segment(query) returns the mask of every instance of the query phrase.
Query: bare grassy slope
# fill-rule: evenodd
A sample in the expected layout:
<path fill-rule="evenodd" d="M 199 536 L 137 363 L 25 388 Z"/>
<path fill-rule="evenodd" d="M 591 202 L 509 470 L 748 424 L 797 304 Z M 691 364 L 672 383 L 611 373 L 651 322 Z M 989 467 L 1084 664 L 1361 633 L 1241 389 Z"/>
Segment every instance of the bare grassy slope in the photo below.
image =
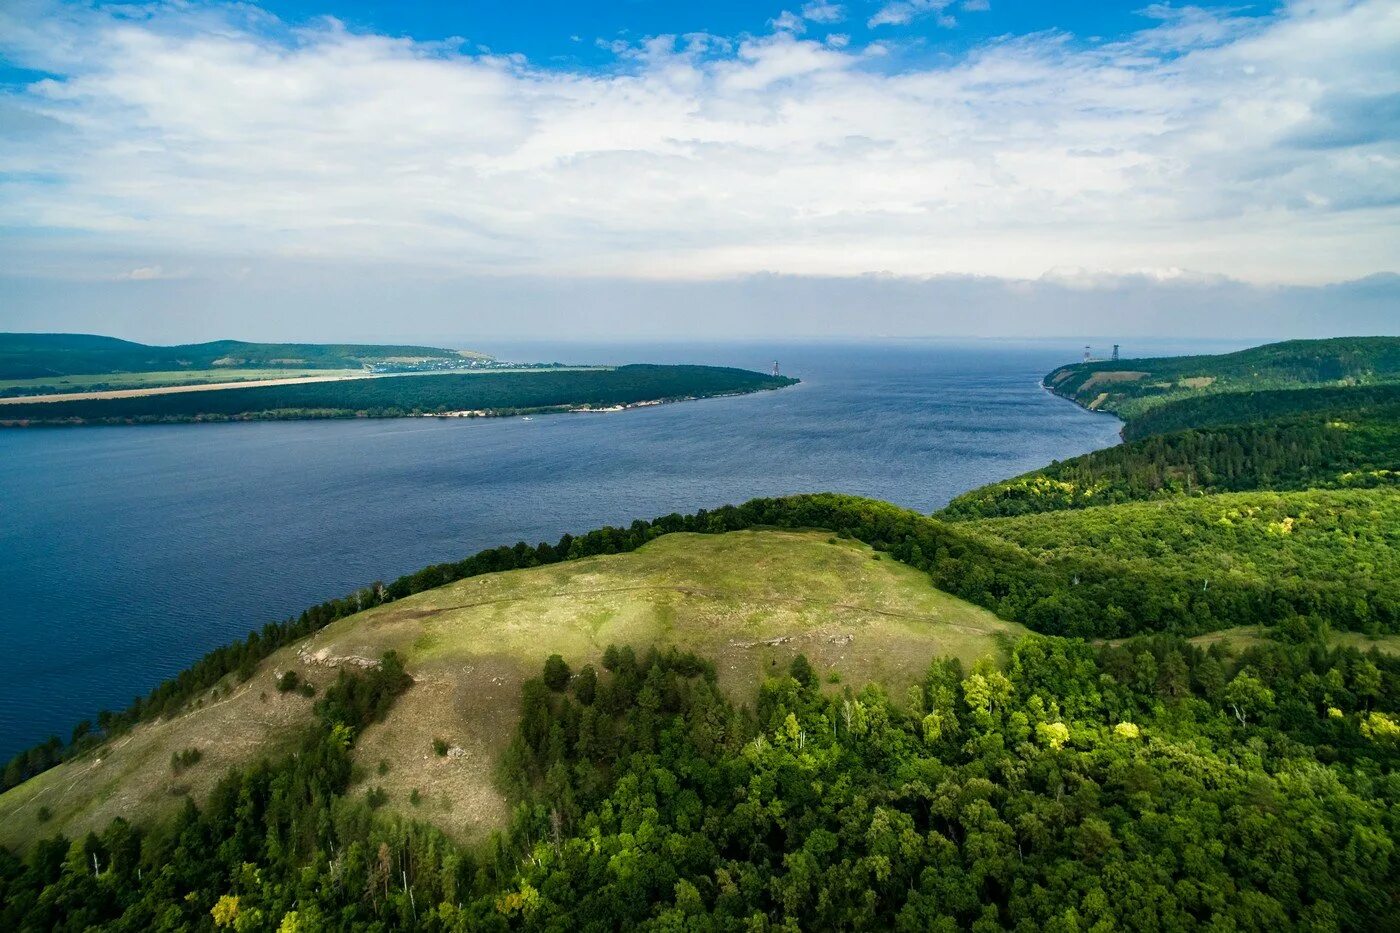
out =
<path fill-rule="evenodd" d="M 999 652 L 998 636 L 1023 631 L 981 609 L 933 589 L 923 573 L 876 555 L 864 545 L 817 532 L 753 531 L 716 535 L 671 534 L 634 552 L 467 579 L 349 617 L 267 659 L 252 680 L 172 721 L 145 725 L 97 754 L 64 764 L 0 797 L 0 842 L 12 845 L 60 829 L 71 835 L 104 825 L 114 816 L 138 817 L 181 805 L 185 792 L 199 799 L 226 768 L 280 748 L 310 716 L 312 700 L 275 690 L 275 676 L 288 668 L 322 687 L 342 665 L 369 662 L 391 648 L 403 654 L 416 683 L 355 746 L 364 787 L 383 787 L 392 810 L 430 820 L 458 838 L 477 837 L 502 823 L 505 805 L 492 784 L 495 763 L 514 726 L 520 684 L 557 651 L 576 667 L 598 662 L 607 644 L 674 645 L 715 658 L 723 685 L 744 700 L 759 677 L 804 652 L 820 672 L 838 667 L 850 683 L 880 682 L 897 691 L 920 676 L 934 655 L 956 655 L 968 663 Z M 170 767 L 171 754 L 193 746 L 203 752 L 201 763 L 177 776 Z M 432 747 L 440 737 L 453 751 L 442 757 Z M 45 825 L 36 819 L 42 805 L 54 814 Z"/>

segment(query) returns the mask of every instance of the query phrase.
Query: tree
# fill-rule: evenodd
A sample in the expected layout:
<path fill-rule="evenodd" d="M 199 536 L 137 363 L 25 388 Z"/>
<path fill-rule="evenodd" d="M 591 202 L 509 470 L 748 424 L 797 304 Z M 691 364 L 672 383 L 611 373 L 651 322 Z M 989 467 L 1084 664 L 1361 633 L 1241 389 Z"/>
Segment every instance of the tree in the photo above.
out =
<path fill-rule="evenodd" d="M 1225 702 L 1231 709 L 1241 725 L 1247 724 L 1249 717 L 1259 715 L 1273 709 L 1275 700 L 1274 693 L 1249 668 L 1245 668 L 1230 682 L 1225 691 Z"/>
<path fill-rule="evenodd" d="M 561 692 L 567 687 L 571 676 L 571 670 L 560 654 L 552 654 L 546 661 L 544 666 L 543 679 L 547 687 L 556 692 Z"/>
<path fill-rule="evenodd" d="M 790 665 L 790 674 L 802 687 L 807 688 L 815 686 L 818 681 L 816 673 L 807 658 L 802 654 L 798 654 L 792 661 Z"/>
<path fill-rule="evenodd" d="M 590 663 L 582 668 L 574 680 L 574 694 L 582 705 L 589 706 L 594 702 L 597 686 L 597 674 L 595 669 Z"/>

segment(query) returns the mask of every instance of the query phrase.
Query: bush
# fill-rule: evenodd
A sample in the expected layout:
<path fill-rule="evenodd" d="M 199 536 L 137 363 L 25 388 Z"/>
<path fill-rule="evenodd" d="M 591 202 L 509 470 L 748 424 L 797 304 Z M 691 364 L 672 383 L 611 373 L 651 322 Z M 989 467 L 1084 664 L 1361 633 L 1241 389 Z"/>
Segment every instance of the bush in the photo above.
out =
<path fill-rule="evenodd" d="M 197 748 L 191 747 L 179 752 L 172 753 L 171 760 L 171 767 L 174 774 L 179 774 L 198 763 L 202 758 L 202 752 Z"/>
<path fill-rule="evenodd" d="M 284 672 L 277 678 L 276 685 L 279 692 L 285 693 L 293 691 L 299 686 L 300 680 L 298 673 L 294 670 L 289 670 Z"/>
<path fill-rule="evenodd" d="M 448 749 L 448 743 L 443 739 L 439 737 L 434 737 L 432 744 L 435 753 L 440 757 L 446 756 Z"/>

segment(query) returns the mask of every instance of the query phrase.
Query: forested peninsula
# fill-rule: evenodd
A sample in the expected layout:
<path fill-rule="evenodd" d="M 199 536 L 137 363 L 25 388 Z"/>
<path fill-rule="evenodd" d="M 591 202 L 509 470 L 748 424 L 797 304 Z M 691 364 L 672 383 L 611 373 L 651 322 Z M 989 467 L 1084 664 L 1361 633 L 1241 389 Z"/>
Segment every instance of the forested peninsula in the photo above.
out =
<path fill-rule="evenodd" d="M 794 385 L 795 379 L 728 367 L 636 364 L 605 368 L 564 368 L 539 370 L 382 376 L 286 385 L 256 385 L 125 397 L 0 404 L 0 424 L 11 426 L 175 423 L 326 418 L 383 418 L 430 415 L 479 417 L 618 408 L 653 403 L 748 393 Z"/>
<path fill-rule="evenodd" d="M 1124 362 L 1149 375 L 1088 385 L 1098 363 L 1057 369 L 1046 384 L 1087 405 L 1112 385 L 1144 385 L 1112 399 L 1127 420 L 1128 443 L 969 492 L 932 517 L 868 499 L 822 493 L 769 499 L 482 552 L 333 600 L 216 651 L 121 712 L 109 712 L 9 762 L 0 815 L 0 926 L 7 928 L 373 929 L 942 930 L 1385 930 L 1400 913 L 1400 457 L 1384 339 L 1284 343 L 1226 357 Z"/>

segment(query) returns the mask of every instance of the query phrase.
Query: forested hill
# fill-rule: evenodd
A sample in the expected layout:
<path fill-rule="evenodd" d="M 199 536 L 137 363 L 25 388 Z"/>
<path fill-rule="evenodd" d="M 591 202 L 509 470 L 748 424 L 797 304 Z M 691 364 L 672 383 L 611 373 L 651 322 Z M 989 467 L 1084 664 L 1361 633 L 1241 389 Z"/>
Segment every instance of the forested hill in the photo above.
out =
<path fill-rule="evenodd" d="M 1345 338 L 1333 341 L 1295 341 L 1222 356 L 1091 364 L 1060 368 L 1045 378 L 1061 394 L 1092 406 L 1112 392 L 1127 421 L 1123 430 L 1125 443 L 975 489 L 952 500 L 940 516 L 956 520 L 1014 516 L 1177 496 L 1258 490 L 1301 490 L 1317 488 L 1374 488 L 1400 485 L 1400 338 Z M 1246 385 L 1301 380 L 1345 373 L 1330 384 L 1249 390 Z M 1170 371 L 1195 386 L 1152 394 L 1152 382 Z M 1097 376 L 1131 375 L 1130 382 L 1094 382 Z M 1158 375 L 1139 377 L 1149 364 Z"/>
<path fill-rule="evenodd" d="M 1227 354 L 1076 363 L 1056 369 L 1045 377 L 1044 384 L 1052 391 L 1094 410 L 1113 412 L 1131 423 L 1142 414 L 1166 402 L 1208 394 L 1305 387 L 1365 385 L 1400 381 L 1400 337 L 1379 336 L 1287 341 Z"/>
<path fill-rule="evenodd" d="M 975 489 L 954 499 L 940 515 L 952 519 L 1003 517 L 1180 496 L 1255 490 L 1300 490 L 1312 488 L 1368 488 L 1400 485 L 1400 384 L 1362 388 L 1288 390 L 1208 396 L 1169 403 L 1153 410 L 1128 425 L 1127 443 L 1047 466 L 1030 473 Z"/>
<path fill-rule="evenodd" d="M 293 343 L 254 343 L 232 340 L 172 346 L 154 346 L 98 335 L 76 334 L 0 333 L 0 380 L 39 379 L 55 376 L 237 368 L 284 368 L 290 366 L 311 369 L 357 369 L 371 363 L 400 359 L 449 361 L 481 356 L 447 349 L 408 345 L 305 344 Z"/>
<path fill-rule="evenodd" d="M 553 411 L 584 407 L 602 408 L 642 403 L 752 392 L 789 386 L 798 380 L 735 368 L 685 365 L 633 365 L 602 369 L 563 369 L 371 377 L 288 385 L 261 385 L 111 398 L 9 403 L 0 408 L 0 424 L 109 424 L 352 417 L 394 417 L 465 412 L 490 415 Z"/>

